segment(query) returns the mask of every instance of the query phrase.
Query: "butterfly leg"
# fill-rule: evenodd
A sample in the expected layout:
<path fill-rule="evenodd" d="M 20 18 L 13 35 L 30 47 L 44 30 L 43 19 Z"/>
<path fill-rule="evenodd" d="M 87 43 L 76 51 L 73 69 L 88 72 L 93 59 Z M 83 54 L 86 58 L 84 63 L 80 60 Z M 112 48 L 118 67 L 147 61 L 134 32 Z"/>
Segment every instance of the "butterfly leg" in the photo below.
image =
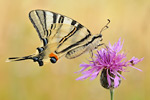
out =
<path fill-rule="evenodd" d="M 93 52 L 94 51 L 90 50 L 89 53 L 91 57 L 92 59 L 93 57 Z"/>
<path fill-rule="evenodd" d="M 102 43 L 98 45 L 98 47 L 106 44 Z"/>
<path fill-rule="evenodd" d="M 43 61 L 41 60 L 37 57 L 33 57 L 32 59 L 34 62 L 38 62 L 39 66 L 43 66 Z"/>
<path fill-rule="evenodd" d="M 91 50 L 90 49 L 89 53 L 91 57 L 92 61 L 94 61 L 93 55 L 93 51 Z M 95 63 L 94 62 L 94 64 L 95 64 Z"/>

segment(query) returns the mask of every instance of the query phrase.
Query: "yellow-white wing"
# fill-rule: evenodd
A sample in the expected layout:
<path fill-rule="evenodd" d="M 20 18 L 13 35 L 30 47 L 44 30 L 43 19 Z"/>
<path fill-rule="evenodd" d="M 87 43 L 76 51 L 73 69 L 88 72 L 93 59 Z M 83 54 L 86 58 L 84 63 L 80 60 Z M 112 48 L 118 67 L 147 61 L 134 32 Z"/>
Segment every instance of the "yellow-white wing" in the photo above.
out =
<path fill-rule="evenodd" d="M 82 25 L 76 21 L 70 18 L 60 14 L 49 11 L 43 10 L 32 10 L 29 14 L 29 19 L 30 19 L 38 34 L 40 39 L 42 40 L 50 36 L 50 35 L 54 35 L 51 32 L 52 28 L 54 31 L 54 29 L 56 30 L 57 29 L 59 30 L 63 29 L 61 28 L 62 24 L 65 24 L 76 27 L 77 28 L 75 33 L 83 28 L 85 28 L 87 32 L 88 33 L 84 35 L 90 34 L 90 31 L 84 27 L 82 26 L 84 25 Z M 58 24 L 58 23 L 61 25 L 56 27 L 58 28 L 55 29 L 55 24 Z M 71 28 L 70 30 L 72 31 Z"/>
<path fill-rule="evenodd" d="M 91 34 L 89 30 L 82 25 L 76 21 L 70 18 L 53 12 L 42 10 L 34 10 L 29 13 L 29 17 L 36 30 L 37 31 L 40 38 L 43 42 L 43 45 L 46 46 L 47 46 L 45 51 L 46 55 L 47 55 L 52 52 L 59 56 L 60 57 L 68 52 L 72 50 L 73 52 L 73 49 L 78 48 L 78 50 L 76 49 L 75 51 L 77 52 L 82 44 L 88 42 L 86 41 L 91 35 Z M 81 48 L 83 49 L 82 46 Z M 80 52 L 82 53 L 81 50 Z M 75 54 L 74 56 L 76 56 Z"/>
<path fill-rule="evenodd" d="M 49 54 L 49 51 L 52 52 L 56 53 L 58 56 L 59 57 L 60 57 L 65 54 L 71 50 L 83 45 L 84 44 L 88 43 L 87 42 L 87 39 L 92 35 L 88 33 L 86 28 L 84 27 L 77 31 L 78 28 L 72 25 L 64 24 L 53 24 L 55 27 L 55 29 L 52 29 L 51 32 L 52 33 L 51 36 L 49 36 L 48 40 L 49 42 L 47 46 L 47 50 L 46 50 Z M 79 53 L 79 47 L 78 50 L 73 51 L 75 52 L 75 51 Z M 61 30 L 60 28 L 61 26 Z M 75 54 L 74 56 L 76 56 Z M 81 50 L 80 51 L 81 53 Z"/>

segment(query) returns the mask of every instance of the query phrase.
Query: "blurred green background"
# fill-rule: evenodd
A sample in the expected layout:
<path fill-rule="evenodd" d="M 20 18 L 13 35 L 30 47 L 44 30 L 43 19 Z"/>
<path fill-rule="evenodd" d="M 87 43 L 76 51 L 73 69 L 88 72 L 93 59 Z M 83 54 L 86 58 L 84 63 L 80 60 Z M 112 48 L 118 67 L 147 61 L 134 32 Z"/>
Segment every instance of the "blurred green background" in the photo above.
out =
<path fill-rule="evenodd" d="M 31 61 L 18 62 L 6 63 L 5 61 L 8 57 L 17 56 L 22 56 L 34 53 L 36 47 L 40 46 L 40 41 L 37 34 L 30 21 L 28 17 L 29 12 L 34 9 L 43 9 L 48 10 L 62 14 L 70 17 L 76 20 L 85 26 L 94 34 L 99 33 L 102 27 L 107 23 L 108 18 L 112 21 L 109 25 L 109 29 L 103 32 L 103 42 L 107 44 L 109 42 L 113 43 L 117 42 L 120 37 L 125 40 L 123 49 L 127 52 L 128 60 L 133 56 L 140 58 L 144 57 L 144 60 L 135 66 L 143 70 L 143 72 L 141 72 L 132 68 L 128 68 L 128 72 L 122 74 L 127 79 L 122 81 L 121 85 L 115 90 L 115 100 L 150 100 L 150 85 L 150 61 L 147 59 L 150 59 L 150 4 L 150 0 L 0 0 L 0 66 L 0 100 L 110 100 L 110 96 L 109 91 L 101 87 L 99 81 L 99 75 L 95 80 L 91 81 L 87 79 L 83 81 L 76 81 L 75 79 L 81 75 L 73 73 L 80 70 L 79 65 L 83 62 L 87 62 L 88 56 L 90 54 L 86 54 L 73 60 L 69 60 L 65 58 L 63 58 L 57 62 L 59 63 L 53 64 L 49 63 L 43 67 L 39 67 L 38 64 Z"/>

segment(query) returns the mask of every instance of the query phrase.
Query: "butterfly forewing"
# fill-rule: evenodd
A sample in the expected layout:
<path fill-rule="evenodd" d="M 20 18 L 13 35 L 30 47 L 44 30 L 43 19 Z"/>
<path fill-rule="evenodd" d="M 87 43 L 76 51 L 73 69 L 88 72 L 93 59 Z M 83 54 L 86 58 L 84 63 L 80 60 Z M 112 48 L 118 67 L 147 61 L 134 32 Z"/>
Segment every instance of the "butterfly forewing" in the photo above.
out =
<path fill-rule="evenodd" d="M 46 26 L 45 24 L 45 20 L 44 16 L 45 18 L 44 12 L 44 10 L 42 14 L 42 11 L 31 11 L 29 14 L 29 18 L 31 21 L 36 30 L 37 31 L 40 38 L 41 39 L 46 38 L 45 31 L 46 30 L 47 30 L 45 26 Z"/>
<path fill-rule="evenodd" d="M 59 41 L 58 48 L 56 50 L 57 53 L 63 53 L 68 51 L 72 49 L 85 43 L 86 42 L 88 41 L 85 39 L 89 38 L 90 34 L 87 32 L 86 28 L 82 27 L 81 29 L 76 28 L 78 27 L 73 27 L 69 33 L 68 34 L 64 33 L 64 37 Z M 63 29 L 63 26 L 62 27 Z"/>
<path fill-rule="evenodd" d="M 31 21 L 39 35 L 40 39 L 44 40 L 45 45 L 44 46 L 48 44 L 49 45 L 46 47 L 50 49 L 45 50 L 46 55 L 51 52 L 55 52 L 58 56 L 61 56 L 65 54 L 71 50 L 83 45 L 83 44 L 87 42 L 87 40 L 91 35 L 90 31 L 82 25 L 76 21 L 70 18 L 53 12 L 42 10 L 34 10 L 29 13 L 29 17 Z M 74 50 L 74 52 L 79 52 L 79 47 L 78 50 Z M 82 53 L 81 50 L 80 52 Z M 75 57 L 75 54 L 74 55 Z"/>

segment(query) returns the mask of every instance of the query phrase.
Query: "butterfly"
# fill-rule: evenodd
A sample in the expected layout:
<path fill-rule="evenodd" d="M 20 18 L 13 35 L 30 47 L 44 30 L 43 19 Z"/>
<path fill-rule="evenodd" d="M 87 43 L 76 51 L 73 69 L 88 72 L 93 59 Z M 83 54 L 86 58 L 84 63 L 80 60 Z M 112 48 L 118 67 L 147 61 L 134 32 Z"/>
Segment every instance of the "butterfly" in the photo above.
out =
<path fill-rule="evenodd" d="M 20 57 L 12 57 L 8 58 L 7 62 L 13 61 L 32 60 L 35 62 L 38 62 L 39 66 L 43 66 L 44 64 L 44 62 L 48 62 L 55 63 L 62 57 L 64 56 L 68 59 L 72 59 L 77 57 L 81 55 L 86 52 L 91 52 L 95 49 L 104 44 L 100 41 L 102 41 L 102 36 L 101 32 L 107 28 L 108 28 L 108 24 L 110 23 L 110 20 L 108 18 L 108 23 L 105 25 L 100 32 L 100 34 L 92 35 L 90 31 L 85 27 L 83 25 L 72 19 L 63 15 L 53 12 L 45 10 L 33 10 L 29 12 L 29 18 L 31 22 L 36 30 L 40 39 L 42 42 L 42 46 L 38 47 L 36 53 L 28 56 Z"/>

